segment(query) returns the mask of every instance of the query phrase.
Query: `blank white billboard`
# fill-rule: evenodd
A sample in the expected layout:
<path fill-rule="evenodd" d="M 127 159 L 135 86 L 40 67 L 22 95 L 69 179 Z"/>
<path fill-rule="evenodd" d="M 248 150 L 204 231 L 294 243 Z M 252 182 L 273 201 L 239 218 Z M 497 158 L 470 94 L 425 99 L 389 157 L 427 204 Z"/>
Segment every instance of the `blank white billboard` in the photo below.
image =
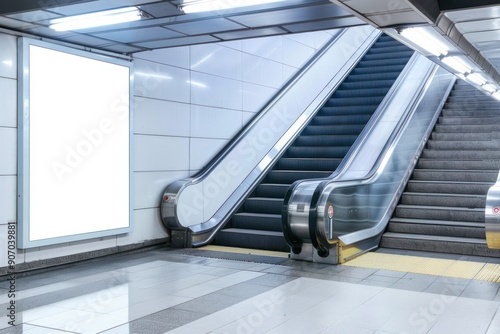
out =
<path fill-rule="evenodd" d="M 19 230 L 18 241 L 20 248 L 25 248 L 130 232 L 131 228 L 131 87 L 131 62 L 64 47 L 22 37 L 19 44 L 19 143 L 18 208 Z"/>

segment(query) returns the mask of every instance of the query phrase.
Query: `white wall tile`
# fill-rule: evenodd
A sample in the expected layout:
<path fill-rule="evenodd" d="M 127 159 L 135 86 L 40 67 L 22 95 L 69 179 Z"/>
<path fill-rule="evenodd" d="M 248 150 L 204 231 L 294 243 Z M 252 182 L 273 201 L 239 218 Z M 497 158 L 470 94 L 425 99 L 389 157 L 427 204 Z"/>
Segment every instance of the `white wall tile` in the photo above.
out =
<path fill-rule="evenodd" d="M 15 127 L 17 126 L 17 81 L 13 79 L 4 78 L 0 77 L 0 100 L 2 104 L 2 110 L 0 113 L 0 126 Z"/>
<path fill-rule="evenodd" d="M 0 175 L 13 175 L 17 174 L 17 128 L 10 128 L 0 127 Z"/>
<path fill-rule="evenodd" d="M 191 72 L 191 102 L 192 104 L 240 110 L 242 109 L 242 82 L 237 80 L 229 79 L 197 72 Z"/>
<path fill-rule="evenodd" d="M 283 37 L 286 39 L 292 40 L 299 43 L 309 47 L 315 49 L 318 47 L 318 32 L 305 32 L 307 33 L 290 34 Z"/>
<path fill-rule="evenodd" d="M 317 40 L 318 32 L 304 32 L 306 33 L 294 34 L 289 34 L 291 35 L 284 37 L 294 40 L 311 48 L 316 49 L 317 47 Z"/>
<path fill-rule="evenodd" d="M 4 34 L 0 34 L 0 77 L 3 77 L 16 79 L 17 75 L 17 37 Z"/>
<path fill-rule="evenodd" d="M 267 59 L 282 63 L 283 59 L 283 48 L 282 43 L 283 37 L 279 36 L 268 37 L 242 40 L 242 51 L 249 54 L 261 57 Z"/>
<path fill-rule="evenodd" d="M 283 74 L 282 73 L 282 65 L 274 61 L 268 60 L 260 57 L 247 54 L 243 54 L 243 60 L 242 65 L 244 69 L 243 76 L 243 81 L 260 85 L 268 87 L 277 88 L 281 88 Z"/>
<path fill-rule="evenodd" d="M 189 136 L 190 126 L 190 105 L 185 103 L 181 103 L 161 100 L 136 97 L 134 108 L 134 133 L 143 134 L 169 135 L 174 136 Z"/>
<path fill-rule="evenodd" d="M 296 73 L 300 71 L 300 69 L 291 66 L 285 65 L 283 65 L 283 75 L 282 79 L 283 85 L 287 83 Z"/>
<path fill-rule="evenodd" d="M 229 140 L 213 139 L 207 139 L 191 138 L 190 141 L 190 168 L 191 170 L 203 168 L 223 147 Z"/>
<path fill-rule="evenodd" d="M 242 76 L 241 55 L 239 51 L 216 44 L 205 44 L 203 45 L 197 45 L 191 46 L 191 70 L 223 77 L 237 80 L 241 80 Z"/>
<path fill-rule="evenodd" d="M 134 210 L 134 233 L 117 236 L 117 242 L 118 246 L 137 243 L 148 240 L 152 240 L 166 238 L 168 237 L 168 232 L 161 221 L 158 208 L 151 208 L 153 209 Z"/>
<path fill-rule="evenodd" d="M 213 138 L 226 139 L 231 139 L 241 127 L 242 123 L 241 111 L 193 105 L 191 108 L 191 137 Z"/>
<path fill-rule="evenodd" d="M 142 135 L 134 135 L 134 171 L 162 171 L 189 170 L 189 165 L 189 142 L 189 138 Z"/>
<path fill-rule="evenodd" d="M 189 82 L 189 71 L 175 67 L 138 59 L 135 61 L 134 72 L 134 95 L 136 96 L 153 98 L 171 101 L 188 103 L 190 99 Z"/>
<path fill-rule="evenodd" d="M 134 202 L 133 206 L 134 210 L 149 208 L 158 208 L 165 188 L 170 184 L 175 181 L 189 176 L 187 171 L 177 171 L 173 172 L 136 172 L 133 177 L 134 181 Z"/>
<path fill-rule="evenodd" d="M 188 46 L 183 47 L 165 48 L 152 51 L 147 51 L 136 53 L 134 54 L 134 58 L 139 59 L 147 60 L 167 65 L 170 65 L 186 69 L 189 69 L 190 50 Z"/>
<path fill-rule="evenodd" d="M 8 228 L 7 224 L 0 224 L 0 244 L 2 247 L 2 249 L 0 249 L 0 267 L 4 267 L 8 265 L 8 251 L 7 247 L 8 243 Z"/>
<path fill-rule="evenodd" d="M 5 224 L 9 222 L 15 222 L 17 218 L 17 177 L 13 175 L 11 176 L 0 176 L 0 199 L 1 197 L 0 206 L 0 224 Z"/>
<path fill-rule="evenodd" d="M 218 43 L 222 46 L 224 46 L 235 50 L 242 51 L 242 40 L 233 40 L 235 41 L 230 41 L 222 42 Z"/>
<path fill-rule="evenodd" d="M 263 106 L 278 92 L 278 89 L 249 83 L 242 83 L 243 95 L 242 97 L 243 101 L 243 110 L 249 112 L 256 112 L 260 111 Z"/>
<path fill-rule="evenodd" d="M 301 68 L 315 53 L 315 49 L 293 40 L 287 38 L 283 38 L 283 63 L 297 68 Z"/>

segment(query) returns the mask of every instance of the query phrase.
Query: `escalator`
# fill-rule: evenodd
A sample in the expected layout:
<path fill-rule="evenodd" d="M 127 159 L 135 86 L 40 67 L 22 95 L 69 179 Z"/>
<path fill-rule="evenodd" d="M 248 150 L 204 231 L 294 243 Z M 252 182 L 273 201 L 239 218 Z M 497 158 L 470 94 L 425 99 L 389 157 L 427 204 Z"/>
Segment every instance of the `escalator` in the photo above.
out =
<path fill-rule="evenodd" d="M 292 183 L 298 180 L 328 177 L 335 171 L 401 72 L 414 51 L 385 35 L 381 35 L 356 66 L 278 161 L 273 168 L 245 201 L 237 212 L 215 238 L 214 244 L 226 246 L 282 251 L 289 251 L 290 247 L 285 241 L 282 231 L 282 210 L 285 193 Z"/>
<path fill-rule="evenodd" d="M 425 251 L 480 256 L 500 256 L 500 250 L 487 249 L 485 237 L 485 213 L 486 195 L 489 188 L 496 182 L 500 165 L 500 102 L 484 94 L 463 81 L 457 81 L 442 111 L 439 119 L 419 159 L 411 177 L 382 238 L 380 246 L 384 248 Z"/>

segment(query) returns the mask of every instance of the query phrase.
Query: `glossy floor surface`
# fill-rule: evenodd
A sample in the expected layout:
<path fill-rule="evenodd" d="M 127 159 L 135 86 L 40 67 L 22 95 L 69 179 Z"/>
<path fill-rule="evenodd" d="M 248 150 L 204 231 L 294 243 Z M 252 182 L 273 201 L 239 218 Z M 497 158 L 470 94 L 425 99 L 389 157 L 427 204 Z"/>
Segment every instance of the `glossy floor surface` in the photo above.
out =
<path fill-rule="evenodd" d="M 124 333 L 239 333 L 435 333 L 500 333 L 500 283 L 471 278 L 458 278 L 445 275 L 446 270 L 437 275 L 348 265 L 335 266 L 294 261 L 281 256 L 253 255 L 216 252 L 212 250 L 179 250 L 157 249 L 113 256 L 28 275 L 15 275 L 15 281 L 9 283 L 9 277 L 1 277 L 0 322 L 0 334 L 23 333 Z M 446 256 L 444 261 L 455 260 L 465 262 L 498 264 L 500 259 L 473 258 Z M 431 258 L 439 260 L 440 256 L 427 253 L 403 254 L 422 257 L 422 263 Z M 15 288 L 15 297 L 8 296 L 12 283 Z M 16 326 L 11 326 L 12 318 L 6 316 L 6 312 L 13 315 Z M 8 311 L 12 301 L 15 305 L 15 312 Z"/>

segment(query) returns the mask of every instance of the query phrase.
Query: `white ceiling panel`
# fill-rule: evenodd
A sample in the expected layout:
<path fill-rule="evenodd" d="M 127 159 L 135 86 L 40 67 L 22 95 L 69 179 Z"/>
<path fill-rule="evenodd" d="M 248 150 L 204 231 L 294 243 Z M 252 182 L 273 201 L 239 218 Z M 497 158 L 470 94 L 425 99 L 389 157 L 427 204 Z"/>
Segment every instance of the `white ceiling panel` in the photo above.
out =
<path fill-rule="evenodd" d="M 151 27 L 149 28 L 130 29 L 126 31 L 115 31 L 95 34 L 95 36 L 106 39 L 117 41 L 124 43 L 132 43 L 136 42 L 147 41 L 158 38 L 163 39 L 179 37 L 186 36 L 182 34 L 171 30 L 160 27 Z"/>
<path fill-rule="evenodd" d="M 275 35 L 284 34 L 288 32 L 278 27 L 271 27 L 267 28 L 256 29 L 241 31 L 221 33 L 214 34 L 214 36 L 222 40 L 233 40 L 250 38 Z"/>
<path fill-rule="evenodd" d="M 464 36 L 469 42 L 473 44 L 487 42 L 491 41 L 500 40 L 500 30 L 495 30 L 497 31 L 491 31 L 474 33 L 464 34 Z"/>
<path fill-rule="evenodd" d="M 33 11 L 25 12 L 14 14 L 9 15 L 6 17 L 12 18 L 17 20 L 33 22 L 39 22 L 61 17 L 61 14 L 59 14 L 47 11 L 41 10 L 37 10 Z"/>
<path fill-rule="evenodd" d="M 163 48 L 177 46 L 188 45 L 192 45 L 206 43 L 217 42 L 221 40 L 209 35 L 203 35 L 201 36 L 185 37 L 170 39 L 160 40 L 140 43 L 134 44 L 146 49 L 150 49 Z"/>
<path fill-rule="evenodd" d="M 293 24 L 287 25 L 282 26 L 288 31 L 296 33 L 302 32 L 322 30 L 326 30 L 340 28 L 364 25 L 365 23 L 361 20 L 352 16 L 347 18 L 341 18 L 329 20 L 325 20 L 310 22 Z"/>
<path fill-rule="evenodd" d="M 345 3 L 344 4 L 357 11 L 369 15 L 369 14 L 384 13 L 403 10 L 404 9 L 410 9 L 407 3 L 403 0 L 393 0 L 389 1 L 385 0 L 372 0 L 368 1 L 364 0 L 346 0 L 341 2 Z"/>
<path fill-rule="evenodd" d="M 352 16 L 347 12 L 339 7 L 327 5 L 323 5 L 311 6 L 304 9 L 295 8 L 293 9 L 283 9 L 283 10 L 237 16 L 232 16 L 231 19 L 232 20 L 248 27 L 257 27 L 273 25 L 279 25 L 302 22 L 320 20 L 335 17 L 344 17 Z"/>
<path fill-rule="evenodd" d="M 46 6 L 43 2 L 4 3 L 0 2 L 0 28 L 19 30 L 33 35 L 95 48 L 98 47 L 108 51 L 128 53 L 144 50 L 177 46 L 247 38 L 254 36 L 263 36 L 315 30 L 362 24 L 354 16 L 327 0 L 289 0 L 266 5 L 250 6 L 221 11 L 186 14 L 177 8 L 185 0 L 72 0 L 67 6 L 55 1 Z M 51 19 L 55 18 L 125 7 L 136 6 L 146 14 L 140 21 L 84 29 L 72 32 L 57 32 L 48 28 Z M 194 38 L 185 38 L 186 34 Z"/>
<path fill-rule="evenodd" d="M 456 24 L 457 29 L 463 34 L 468 34 L 468 33 L 485 31 L 496 30 L 500 30 L 500 17 L 495 19 L 489 19 L 473 21 L 463 22 Z"/>
<path fill-rule="evenodd" d="M 381 27 L 385 27 L 398 25 L 409 24 L 423 24 L 427 22 L 422 16 L 417 13 L 413 11 L 407 11 L 405 12 L 399 12 L 389 13 L 378 15 L 367 15 L 367 18 L 373 22 L 377 25 Z"/>
<path fill-rule="evenodd" d="M 57 7 L 50 7 L 49 10 L 53 12 L 65 15 L 76 15 L 117 8 L 132 6 L 136 6 L 163 1 L 161 0 L 108 0 L 102 1 L 96 0 L 77 4 L 69 5 Z"/>
<path fill-rule="evenodd" d="M 489 7 L 484 7 L 462 10 L 452 11 L 444 14 L 451 20 L 456 23 L 462 22 L 482 20 L 488 19 L 492 19 L 500 17 L 500 6 L 491 6 Z"/>
<path fill-rule="evenodd" d="M 167 26 L 168 28 L 186 35 L 210 34 L 213 33 L 245 29 L 246 27 L 242 25 L 227 19 L 223 18 L 213 18 L 215 19 L 200 20 L 200 21 L 184 23 L 176 24 L 171 24 Z"/>

